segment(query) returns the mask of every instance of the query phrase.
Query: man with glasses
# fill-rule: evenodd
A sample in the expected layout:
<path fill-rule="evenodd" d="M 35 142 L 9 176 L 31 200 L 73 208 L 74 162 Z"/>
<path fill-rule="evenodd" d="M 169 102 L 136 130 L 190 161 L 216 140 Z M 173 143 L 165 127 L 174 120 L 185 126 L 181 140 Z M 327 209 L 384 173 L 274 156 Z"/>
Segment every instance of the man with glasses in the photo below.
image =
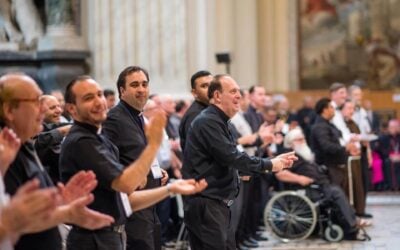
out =
<path fill-rule="evenodd" d="M 39 223 L 29 232 L 37 232 L 23 235 L 16 244 L 15 249 L 44 249 L 57 250 L 61 249 L 61 240 L 57 225 L 63 223 L 70 223 L 79 225 L 86 228 L 94 229 L 106 226 L 113 222 L 113 218 L 85 207 L 93 201 L 93 197 L 90 193 L 97 184 L 94 173 L 82 171 L 73 176 L 69 182 L 64 185 L 59 184 L 59 189 L 55 189 L 53 184 L 50 178 L 44 169 L 37 155 L 32 143 L 31 138 L 41 131 L 43 119 L 43 108 L 40 104 L 40 97 L 42 93 L 35 81 L 28 76 L 17 73 L 10 73 L 0 77 L 0 119 L 1 125 L 13 129 L 20 140 L 22 145 L 16 157 L 5 174 L 4 179 L 6 190 L 10 195 L 18 195 L 17 190 L 26 183 L 36 178 L 42 189 L 51 190 L 55 206 L 51 213 Z M 43 206 L 52 205 L 43 202 Z"/>

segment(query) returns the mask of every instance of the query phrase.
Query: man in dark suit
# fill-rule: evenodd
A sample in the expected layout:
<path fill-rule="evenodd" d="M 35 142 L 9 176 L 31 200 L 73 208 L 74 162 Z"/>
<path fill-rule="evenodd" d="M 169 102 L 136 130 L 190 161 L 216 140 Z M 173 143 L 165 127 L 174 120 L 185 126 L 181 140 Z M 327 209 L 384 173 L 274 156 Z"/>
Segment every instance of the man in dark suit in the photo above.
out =
<path fill-rule="evenodd" d="M 119 152 L 120 162 L 124 165 L 136 160 L 145 148 L 147 144 L 144 128 L 144 122 L 142 114 L 142 110 L 148 99 L 149 95 L 149 77 L 146 70 L 137 66 L 129 66 L 122 71 L 119 76 L 117 82 L 117 87 L 121 101 L 113 108 L 108 112 L 107 119 L 104 123 L 102 132 L 118 147 Z M 126 223 L 127 243 L 127 249 L 161 249 L 160 236 L 160 225 L 155 206 L 152 206 L 132 214 Z M 161 186 L 161 180 L 165 172 L 161 170 L 157 161 L 158 160 L 154 160 L 150 172 L 147 177 L 147 182 L 143 189 L 148 189 Z"/>
<path fill-rule="evenodd" d="M 335 116 L 335 110 L 329 98 L 322 98 L 316 103 L 315 110 L 318 116 L 311 131 L 311 147 L 315 155 L 315 162 L 320 165 L 324 165 L 328 167 L 328 173 L 331 182 L 341 187 L 346 192 L 348 185 L 347 167 L 346 165 L 349 154 L 354 155 L 358 154 L 358 149 L 354 143 L 350 142 L 343 146 L 341 144 L 339 140 L 342 136 L 341 131 L 329 121 Z"/>

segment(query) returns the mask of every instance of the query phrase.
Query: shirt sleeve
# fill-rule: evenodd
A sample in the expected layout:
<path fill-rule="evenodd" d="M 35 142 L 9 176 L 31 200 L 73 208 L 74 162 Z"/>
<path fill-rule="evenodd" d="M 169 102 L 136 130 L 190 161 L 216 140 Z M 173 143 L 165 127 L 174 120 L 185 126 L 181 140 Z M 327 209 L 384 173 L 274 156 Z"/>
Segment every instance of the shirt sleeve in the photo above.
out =
<path fill-rule="evenodd" d="M 99 141 L 91 138 L 82 138 L 74 144 L 73 151 L 73 155 L 79 156 L 79 161 L 76 163 L 79 165 L 79 169 L 86 170 L 92 170 L 96 175 L 99 184 L 98 185 L 102 187 L 107 189 L 111 189 L 111 185 L 114 179 L 121 175 L 123 170 L 123 166 L 118 162 L 118 158 L 103 144 Z"/>
<path fill-rule="evenodd" d="M 269 159 L 250 156 L 243 152 L 241 152 L 237 149 L 235 141 L 231 139 L 230 133 L 225 124 L 215 121 L 208 121 L 203 123 L 197 128 L 192 129 L 198 132 L 197 140 L 203 140 L 202 144 L 208 152 L 219 165 L 223 166 L 232 167 L 248 174 L 257 173 L 265 173 L 272 170 L 272 163 Z"/>

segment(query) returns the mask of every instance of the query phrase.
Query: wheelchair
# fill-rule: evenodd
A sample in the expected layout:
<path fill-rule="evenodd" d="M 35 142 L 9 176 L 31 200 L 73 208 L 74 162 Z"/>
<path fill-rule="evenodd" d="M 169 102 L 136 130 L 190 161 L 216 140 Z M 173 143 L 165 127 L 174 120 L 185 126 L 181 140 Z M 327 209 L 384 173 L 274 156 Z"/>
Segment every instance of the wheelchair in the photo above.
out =
<path fill-rule="evenodd" d="M 331 201 L 324 198 L 323 194 L 318 185 L 312 185 L 306 189 L 294 191 L 282 191 L 273 196 L 268 202 L 264 211 L 264 221 L 266 226 L 269 227 L 272 234 L 278 238 L 283 242 L 306 239 L 313 234 L 318 234 L 326 240 L 330 242 L 337 242 L 342 240 L 344 236 L 343 230 L 339 225 L 334 222 L 333 210 Z"/>

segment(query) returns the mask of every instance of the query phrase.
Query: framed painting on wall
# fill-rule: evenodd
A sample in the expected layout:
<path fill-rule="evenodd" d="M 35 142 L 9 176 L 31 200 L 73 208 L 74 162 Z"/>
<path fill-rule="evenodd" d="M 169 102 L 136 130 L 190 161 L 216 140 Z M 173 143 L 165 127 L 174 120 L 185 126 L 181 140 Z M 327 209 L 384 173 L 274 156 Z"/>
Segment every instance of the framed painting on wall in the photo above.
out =
<path fill-rule="evenodd" d="M 400 0 L 299 0 L 299 59 L 300 89 L 319 89 L 328 87 L 332 82 L 340 82 L 349 84 L 357 80 L 372 89 L 390 89 L 400 87 Z"/>

